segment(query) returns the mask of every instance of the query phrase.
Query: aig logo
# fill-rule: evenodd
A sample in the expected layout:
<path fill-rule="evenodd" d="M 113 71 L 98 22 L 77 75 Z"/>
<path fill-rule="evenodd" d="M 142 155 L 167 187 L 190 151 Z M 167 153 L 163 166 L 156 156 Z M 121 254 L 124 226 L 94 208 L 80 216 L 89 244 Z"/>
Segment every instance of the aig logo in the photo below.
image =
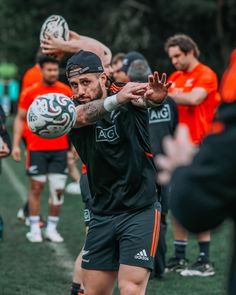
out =
<path fill-rule="evenodd" d="M 98 126 L 96 128 L 96 142 L 102 142 L 106 141 L 107 142 L 111 142 L 119 138 L 119 136 L 117 132 L 116 127 L 115 125 L 112 126 L 108 128 L 104 129 L 102 127 Z"/>
<path fill-rule="evenodd" d="M 168 104 L 164 104 L 161 109 L 151 108 L 149 110 L 149 122 L 150 124 L 169 121 L 171 120 L 171 115 L 170 108 Z"/>

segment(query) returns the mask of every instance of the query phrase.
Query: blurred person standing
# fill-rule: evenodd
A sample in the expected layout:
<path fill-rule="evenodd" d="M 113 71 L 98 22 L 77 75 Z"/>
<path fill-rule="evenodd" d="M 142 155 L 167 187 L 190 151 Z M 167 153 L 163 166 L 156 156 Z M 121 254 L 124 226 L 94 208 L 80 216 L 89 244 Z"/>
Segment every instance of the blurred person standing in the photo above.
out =
<path fill-rule="evenodd" d="M 172 81 L 172 85 L 169 91 L 169 96 L 178 104 L 179 118 L 179 122 L 185 124 L 188 128 L 190 133 L 191 139 L 194 144 L 200 145 L 204 137 L 208 131 L 212 122 L 216 108 L 220 101 L 220 97 L 218 92 L 218 83 L 216 74 L 210 68 L 199 61 L 200 52 L 196 44 L 189 36 L 182 34 L 172 36 L 168 39 L 165 45 L 165 49 L 173 65 L 178 70 L 169 77 L 169 81 Z M 187 269 L 186 249 L 188 238 L 188 233 L 173 217 L 174 246 L 175 250 L 174 256 L 170 258 L 167 264 L 167 272 L 175 271 L 184 276 L 209 276 L 214 275 L 215 271 L 209 259 L 210 240 L 210 232 L 201 233 L 197 236 L 199 247 L 199 256 L 196 262 Z"/>
<path fill-rule="evenodd" d="M 121 82 L 123 81 L 122 76 L 123 74 L 122 69 L 123 61 L 126 55 L 125 53 L 119 52 L 121 53 L 117 53 L 112 59 L 111 65 L 113 70 L 113 77 L 116 82 Z"/>
<path fill-rule="evenodd" d="M 21 98 L 26 90 L 26 89 L 39 82 L 42 81 L 42 75 L 38 61 L 40 56 L 42 55 L 41 50 L 42 49 L 38 49 L 36 56 L 36 63 L 26 71 L 22 79 L 21 84 L 21 89 L 19 99 L 19 105 L 21 101 Z M 17 213 L 17 218 L 28 225 L 29 220 L 28 222 L 29 210 L 28 201 L 27 201 L 22 208 L 19 209 Z M 27 127 L 25 126 L 22 136 L 22 139 L 24 143 L 26 150 L 27 148 Z M 41 219 L 41 223 L 43 226 L 43 222 Z"/>
<path fill-rule="evenodd" d="M 1 104 L 0 107 L 0 158 L 3 158 L 10 155 L 11 149 L 11 141 L 8 131 L 7 133 L 6 124 L 6 117 L 2 107 L 1 108 Z M 1 171 L 1 162 L 0 164 L 0 173 Z"/>
<path fill-rule="evenodd" d="M 63 239 L 57 230 L 57 226 L 59 219 L 60 208 L 63 203 L 63 193 L 67 177 L 67 154 L 69 146 L 67 136 L 63 136 L 55 139 L 43 139 L 34 134 L 28 128 L 27 133 L 27 172 L 30 181 L 29 196 L 30 230 L 25 237 L 31 242 L 42 242 L 42 235 L 39 223 L 40 199 L 45 183 L 48 177 L 50 192 L 50 200 L 49 198 L 50 207 L 45 234 L 46 238 L 53 242 L 62 242 Z M 72 95 L 70 87 L 58 81 L 59 73 L 59 62 L 51 56 L 40 56 L 39 63 L 42 74 L 42 81 L 37 83 L 26 89 L 21 99 L 17 115 L 14 122 L 13 139 L 13 147 L 12 156 L 17 161 L 21 160 L 20 140 L 21 140 L 26 120 L 27 111 L 34 99 L 38 96 L 49 93 L 61 93 L 69 97 Z"/>
<path fill-rule="evenodd" d="M 149 122 L 149 132 L 151 148 L 153 155 L 155 156 L 163 152 L 162 142 L 164 137 L 168 135 L 173 135 L 177 126 L 178 122 L 178 112 L 176 103 L 169 97 L 167 96 L 164 102 L 158 106 L 148 108 Z M 155 257 L 155 263 L 154 270 L 151 277 L 162 277 L 164 273 L 166 264 L 166 257 L 167 247 L 166 242 L 167 220 L 167 215 L 169 206 L 168 203 L 168 199 L 169 187 L 162 185 L 161 188 L 161 204 L 162 208 L 161 213 L 161 217 L 160 232 L 158 246 L 157 251 Z M 139 59 L 133 61 L 130 65 L 127 72 L 128 77 L 131 82 L 148 82 L 148 77 L 151 73 L 151 70 L 146 60 L 144 59 Z"/>
<path fill-rule="evenodd" d="M 7 131 L 6 126 L 6 117 L 2 107 L 0 106 L 0 174 L 1 172 L 1 159 L 10 155 L 11 149 L 11 142 L 9 134 Z M 3 238 L 3 219 L 1 215 L 0 216 L 0 240 L 4 239 Z"/>

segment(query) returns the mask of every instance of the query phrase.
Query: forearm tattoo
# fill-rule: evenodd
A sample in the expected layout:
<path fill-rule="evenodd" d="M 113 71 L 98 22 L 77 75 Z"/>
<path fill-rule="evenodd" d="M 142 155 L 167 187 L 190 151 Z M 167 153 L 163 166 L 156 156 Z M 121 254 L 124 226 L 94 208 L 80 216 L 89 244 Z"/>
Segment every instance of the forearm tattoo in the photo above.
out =
<path fill-rule="evenodd" d="M 94 123 L 103 117 L 107 112 L 104 107 L 104 101 L 103 99 L 99 99 L 88 103 L 84 105 L 83 104 L 83 109 L 86 122 L 89 124 Z"/>

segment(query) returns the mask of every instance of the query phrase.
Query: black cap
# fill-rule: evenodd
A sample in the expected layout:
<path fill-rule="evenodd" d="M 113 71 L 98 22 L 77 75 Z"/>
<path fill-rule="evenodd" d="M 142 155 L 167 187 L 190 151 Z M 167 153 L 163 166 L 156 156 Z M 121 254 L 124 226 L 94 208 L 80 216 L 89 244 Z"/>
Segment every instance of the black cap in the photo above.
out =
<path fill-rule="evenodd" d="M 75 54 L 67 61 L 66 72 L 68 78 L 79 75 L 87 73 L 100 73 L 104 72 L 104 71 L 101 60 L 100 59 L 97 55 L 92 52 L 88 51 L 80 50 L 79 52 Z"/>
<path fill-rule="evenodd" d="M 122 71 L 126 73 L 128 72 L 129 67 L 133 61 L 138 60 L 145 60 L 145 57 L 140 53 L 136 51 L 132 51 L 128 53 L 125 57 L 123 61 L 123 64 L 121 70 Z"/>

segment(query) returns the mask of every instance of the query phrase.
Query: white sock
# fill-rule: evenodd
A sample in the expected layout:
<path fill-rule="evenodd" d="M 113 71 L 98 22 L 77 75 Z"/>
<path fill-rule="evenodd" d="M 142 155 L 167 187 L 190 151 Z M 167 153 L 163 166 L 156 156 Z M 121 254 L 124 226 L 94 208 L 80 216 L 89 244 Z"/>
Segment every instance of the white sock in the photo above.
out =
<path fill-rule="evenodd" d="M 48 216 L 47 225 L 47 226 L 46 230 L 50 231 L 51 230 L 55 230 L 57 226 L 59 219 L 59 217 L 55 216 Z"/>
<path fill-rule="evenodd" d="M 41 232 L 40 225 L 39 226 L 40 217 L 38 216 L 31 216 L 29 217 L 30 225 L 30 231 L 35 233 L 39 233 Z"/>

